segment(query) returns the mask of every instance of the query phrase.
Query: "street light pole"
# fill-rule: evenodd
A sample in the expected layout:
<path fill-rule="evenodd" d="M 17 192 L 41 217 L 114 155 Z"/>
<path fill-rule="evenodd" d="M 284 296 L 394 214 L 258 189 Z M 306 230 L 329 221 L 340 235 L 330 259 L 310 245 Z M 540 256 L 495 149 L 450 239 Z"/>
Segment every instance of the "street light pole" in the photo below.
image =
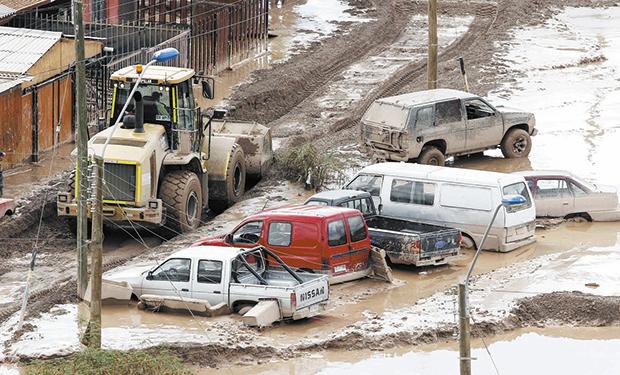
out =
<path fill-rule="evenodd" d="M 87 343 L 97 348 L 101 348 L 101 303 L 102 281 L 102 267 L 103 213 L 102 207 L 104 167 L 104 162 L 105 152 L 114 132 L 118 126 L 123 116 L 119 115 L 102 149 L 101 155 L 94 155 L 93 159 L 95 168 L 95 182 L 93 187 L 92 220 L 92 246 L 91 289 L 90 318 L 87 333 L 88 331 Z M 165 62 L 178 56 L 179 52 L 173 48 L 167 48 L 154 53 L 153 58 L 142 70 L 131 91 L 123 108 L 120 113 L 124 113 L 130 101 L 137 89 L 147 68 L 155 62 Z"/>
<path fill-rule="evenodd" d="M 459 343 L 460 355 L 459 359 L 460 363 L 460 375 L 471 375 L 471 363 L 470 332 L 469 292 L 468 287 L 469 280 L 476 262 L 483 247 L 484 243 L 501 207 L 517 206 L 526 203 L 527 200 L 521 195 L 507 195 L 502 199 L 501 203 L 497 206 L 484 234 L 472 261 L 469 269 L 463 282 L 458 284 L 459 300 Z"/>

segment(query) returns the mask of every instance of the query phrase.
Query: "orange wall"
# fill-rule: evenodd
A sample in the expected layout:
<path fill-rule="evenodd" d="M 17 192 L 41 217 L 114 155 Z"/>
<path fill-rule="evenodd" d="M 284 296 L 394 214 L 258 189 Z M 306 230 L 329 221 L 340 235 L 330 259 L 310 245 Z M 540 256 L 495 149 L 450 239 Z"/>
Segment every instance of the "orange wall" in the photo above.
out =
<path fill-rule="evenodd" d="M 0 105 L 0 118 L 2 119 L 0 123 L 0 148 L 6 155 L 2 163 L 3 167 L 6 168 L 18 163 L 29 156 L 32 144 L 31 137 L 32 133 L 31 128 L 22 128 L 22 102 L 21 87 L 17 87 L 1 96 Z"/>

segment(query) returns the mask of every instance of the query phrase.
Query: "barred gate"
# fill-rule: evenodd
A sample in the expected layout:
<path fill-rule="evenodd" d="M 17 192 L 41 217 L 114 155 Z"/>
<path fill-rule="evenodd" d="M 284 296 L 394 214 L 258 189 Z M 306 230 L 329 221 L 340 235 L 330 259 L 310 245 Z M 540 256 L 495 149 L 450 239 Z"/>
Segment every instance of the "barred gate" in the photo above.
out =
<path fill-rule="evenodd" d="M 230 4 L 221 4 L 206 6 L 202 3 L 195 3 L 194 14 L 191 30 L 191 50 L 189 66 L 197 71 L 203 71 L 208 74 L 213 75 L 231 67 L 240 62 L 267 49 L 268 29 L 268 18 L 269 0 L 243 0 Z"/>

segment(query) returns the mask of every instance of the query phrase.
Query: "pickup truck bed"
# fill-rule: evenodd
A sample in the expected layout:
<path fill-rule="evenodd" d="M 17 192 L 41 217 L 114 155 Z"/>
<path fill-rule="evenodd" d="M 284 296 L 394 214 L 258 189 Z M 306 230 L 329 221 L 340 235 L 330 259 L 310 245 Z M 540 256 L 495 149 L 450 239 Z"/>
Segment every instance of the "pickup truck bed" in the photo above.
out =
<path fill-rule="evenodd" d="M 460 230 L 412 221 L 382 216 L 370 216 L 366 220 L 373 245 L 384 250 L 392 263 L 413 264 L 417 266 L 438 265 L 443 264 L 459 256 Z"/>
<path fill-rule="evenodd" d="M 451 228 L 410 220 L 390 217 L 377 214 L 372 197 L 368 192 L 343 189 L 318 193 L 308 199 L 304 204 L 318 205 L 339 206 L 357 209 L 361 212 L 366 222 L 371 240 L 373 246 L 383 249 L 391 262 L 418 266 L 441 265 L 455 259 L 459 256 L 460 248 L 461 233 L 459 229 Z"/>

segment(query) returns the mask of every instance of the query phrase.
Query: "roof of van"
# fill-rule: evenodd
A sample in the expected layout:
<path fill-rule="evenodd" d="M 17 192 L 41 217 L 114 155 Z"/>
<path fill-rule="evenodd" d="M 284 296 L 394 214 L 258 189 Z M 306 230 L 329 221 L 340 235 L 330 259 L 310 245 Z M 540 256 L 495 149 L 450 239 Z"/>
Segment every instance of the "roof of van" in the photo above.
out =
<path fill-rule="evenodd" d="M 456 181 L 466 183 L 479 184 L 491 181 L 497 181 L 504 180 L 504 182 L 517 181 L 523 181 L 523 177 L 515 174 L 475 170 L 462 168 L 434 166 L 401 162 L 397 163 L 391 162 L 370 165 L 362 169 L 357 173 L 386 175 L 400 177 L 406 177 L 425 178 L 430 180 L 447 181 L 452 182 Z"/>
<path fill-rule="evenodd" d="M 396 104 L 406 106 L 411 106 L 426 103 L 434 102 L 451 98 L 457 99 L 477 97 L 477 95 L 467 92 L 449 89 L 433 89 L 431 90 L 427 90 L 404 94 L 396 96 L 378 99 L 374 102 Z"/>
<path fill-rule="evenodd" d="M 352 212 L 356 214 L 360 214 L 360 211 L 350 208 L 330 206 L 307 205 L 290 205 L 292 206 L 287 206 L 264 210 L 256 214 L 251 217 L 268 216 L 272 217 L 274 215 L 293 216 L 291 215 L 300 216 L 327 217 L 347 212 Z"/>

